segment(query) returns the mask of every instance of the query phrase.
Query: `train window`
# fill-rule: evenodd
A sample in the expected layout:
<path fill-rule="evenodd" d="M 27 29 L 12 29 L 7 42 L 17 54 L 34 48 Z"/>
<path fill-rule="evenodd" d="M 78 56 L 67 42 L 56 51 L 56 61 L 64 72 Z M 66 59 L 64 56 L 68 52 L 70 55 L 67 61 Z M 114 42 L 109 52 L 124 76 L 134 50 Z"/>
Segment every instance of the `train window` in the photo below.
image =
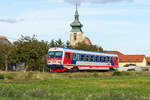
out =
<path fill-rule="evenodd" d="M 100 62 L 102 62 L 102 56 L 100 56 Z"/>
<path fill-rule="evenodd" d="M 65 53 L 65 58 L 67 58 L 68 53 Z"/>
<path fill-rule="evenodd" d="M 70 59 L 70 53 L 68 53 L 68 59 Z"/>
<path fill-rule="evenodd" d="M 107 61 L 109 62 L 110 61 L 110 57 L 107 56 Z"/>
<path fill-rule="evenodd" d="M 84 61 L 84 55 L 81 55 L 81 61 Z"/>
<path fill-rule="evenodd" d="M 79 62 L 80 58 L 80 54 L 78 54 L 77 59 Z"/>
<path fill-rule="evenodd" d="M 116 63 L 118 61 L 118 57 L 116 57 L 115 61 L 116 59 Z"/>
<path fill-rule="evenodd" d="M 94 61 L 94 56 L 91 56 L 90 59 L 91 62 Z"/>
<path fill-rule="evenodd" d="M 73 60 L 76 60 L 76 54 L 73 54 Z"/>
<path fill-rule="evenodd" d="M 62 56 L 63 52 L 59 51 L 56 51 L 55 54 L 55 58 L 62 58 Z"/>
<path fill-rule="evenodd" d="M 95 57 L 95 62 L 98 62 L 98 56 Z"/>
<path fill-rule="evenodd" d="M 111 62 L 113 62 L 113 57 L 111 57 Z"/>
<path fill-rule="evenodd" d="M 87 55 L 86 57 L 86 61 L 89 61 L 89 56 Z"/>
<path fill-rule="evenodd" d="M 106 58 L 105 56 L 103 61 L 106 62 Z"/>

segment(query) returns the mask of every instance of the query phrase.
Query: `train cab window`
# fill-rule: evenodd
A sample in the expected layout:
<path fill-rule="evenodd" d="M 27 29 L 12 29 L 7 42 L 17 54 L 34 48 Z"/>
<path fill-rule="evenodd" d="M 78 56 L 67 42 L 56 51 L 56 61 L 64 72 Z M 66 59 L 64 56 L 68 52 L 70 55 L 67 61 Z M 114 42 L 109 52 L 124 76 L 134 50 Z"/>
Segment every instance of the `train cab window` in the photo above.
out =
<path fill-rule="evenodd" d="M 87 55 L 86 57 L 86 61 L 89 61 L 89 56 Z"/>
<path fill-rule="evenodd" d="M 94 56 L 91 56 L 90 59 L 91 62 L 94 61 Z"/>
<path fill-rule="evenodd" d="M 81 61 L 84 61 L 84 55 L 81 55 Z"/>
<path fill-rule="evenodd" d="M 95 62 L 98 62 L 98 56 L 95 57 Z"/>
<path fill-rule="evenodd" d="M 73 60 L 76 60 L 76 56 L 78 55 L 74 54 L 73 55 Z"/>
<path fill-rule="evenodd" d="M 102 62 L 102 56 L 100 56 L 100 62 Z"/>
<path fill-rule="evenodd" d="M 106 62 L 106 57 L 105 58 L 104 56 L 103 61 Z"/>

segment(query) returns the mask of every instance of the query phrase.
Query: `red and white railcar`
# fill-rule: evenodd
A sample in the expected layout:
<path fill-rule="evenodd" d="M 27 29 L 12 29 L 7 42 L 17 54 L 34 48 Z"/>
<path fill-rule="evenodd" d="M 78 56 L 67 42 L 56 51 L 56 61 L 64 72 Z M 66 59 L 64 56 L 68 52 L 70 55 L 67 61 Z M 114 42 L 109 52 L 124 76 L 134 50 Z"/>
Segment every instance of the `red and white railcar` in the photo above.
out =
<path fill-rule="evenodd" d="M 48 52 L 47 64 L 50 69 L 51 72 L 63 72 L 69 70 L 75 71 L 80 70 L 107 70 L 114 69 L 118 67 L 118 56 L 115 54 L 101 52 L 97 52 L 81 50 L 72 49 L 64 48 L 50 48 Z"/>

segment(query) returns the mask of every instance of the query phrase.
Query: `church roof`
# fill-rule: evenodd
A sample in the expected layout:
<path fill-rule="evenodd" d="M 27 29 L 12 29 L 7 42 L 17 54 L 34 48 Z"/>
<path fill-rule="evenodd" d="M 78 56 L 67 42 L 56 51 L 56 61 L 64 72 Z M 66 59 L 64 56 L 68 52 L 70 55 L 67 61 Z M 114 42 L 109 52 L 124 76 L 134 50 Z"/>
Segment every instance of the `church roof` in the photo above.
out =
<path fill-rule="evenodd" d="M 79 14 L 77 9 L 77 5 L 76 8 L 76 12 L 75 10 L 74 20 L 70 25 L 72 28 L 71 32 L 82 32 L 81 28 L 83 27 L 83 26 L 79 20 Z"/>

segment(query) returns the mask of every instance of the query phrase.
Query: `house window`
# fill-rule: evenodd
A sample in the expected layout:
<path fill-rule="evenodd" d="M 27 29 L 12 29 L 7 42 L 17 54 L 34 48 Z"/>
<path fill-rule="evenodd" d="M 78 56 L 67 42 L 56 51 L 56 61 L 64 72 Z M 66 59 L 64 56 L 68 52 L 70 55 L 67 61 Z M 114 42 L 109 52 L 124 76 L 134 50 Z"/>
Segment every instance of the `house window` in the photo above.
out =
<path fill-rule="evenodd" d="M 119 59 L 119 61 L 122 61 L 122 59 Z"/>
<path fill-rule="evenodd" d="M 74 33 L 74 40 L 77 40 L 77 33 Z"/>
<path fill-rule="evenodd" d="M 139 61 L 139 59 L 136 59 L 136 61 Z"/>

